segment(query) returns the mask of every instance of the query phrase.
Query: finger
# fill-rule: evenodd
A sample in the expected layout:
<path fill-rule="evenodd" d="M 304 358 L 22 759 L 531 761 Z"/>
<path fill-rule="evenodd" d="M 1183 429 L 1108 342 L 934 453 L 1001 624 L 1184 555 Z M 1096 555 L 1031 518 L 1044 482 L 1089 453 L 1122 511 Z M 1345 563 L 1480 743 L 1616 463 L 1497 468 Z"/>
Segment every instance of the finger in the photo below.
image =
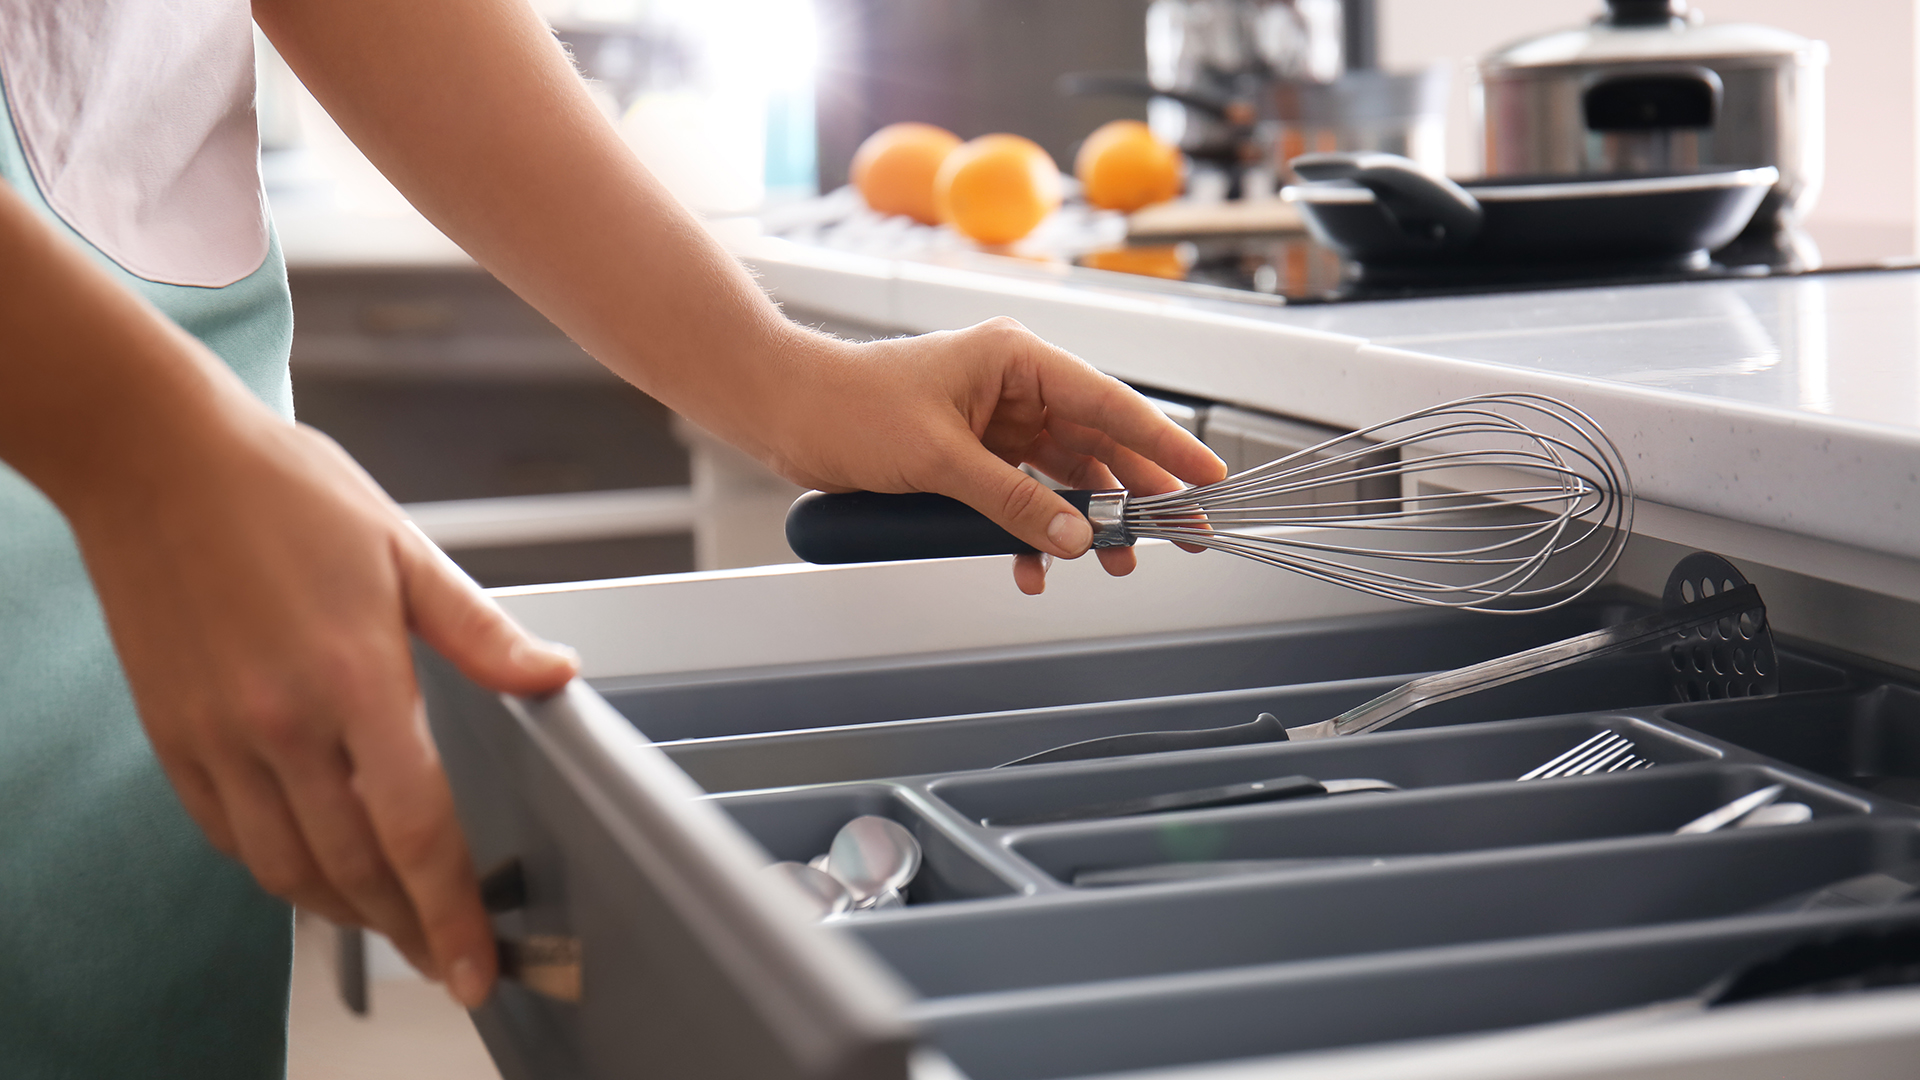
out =
<path fill-rule="evenodd" d="M 1183 485 L 1174 476 L 1096 431 L 1062 421 L 1052 425 L 1048 435 L 1064 447 L 1073 450 L 1106 454 L 1113 458 L 1109 463 L 1130 492 L 1141 495 L 1180 490 Z M 1191 553 L 1201 553 L 1206 548 L 1175 540 L 1176 546 Z M 1199 528 L 1209 529 L 1205 517 L 1196 515 L 1193 523 Z"/>
<path fill-rule="evenodd" d="M 1016 586 L 1026 595 L 1041 595 L 1044 591 L 1046 574 L 1053 556 L 1037 553 L 1017 554 L 1014 559 L 1013 569 Z"/>
<path fill-rule="evenodd" d="M 1038 551 L 1070 559 L 1085 553 L 1092 541 L 1092 527 L 1081 513 L 1035 478 L 1006 463 L 967 434 L 945 439 L 942 453 L 934 455 L 932 472 L 923 479 L 914 480 L 916 487 L 948 495 L 971 506 Z"/>
<path fill-rule="evenodd" d="M 1026 462 L 1045 475 L 1068 488 L 1082 490 L 1109 490 L 1120 486 L 1111 470 L 1097 458 L 1068 450 L 1047 432 L 1043 432 L 1026 447 Z"/>
<path fill-rule="evenodd" d="M 163 755 L 162 765 L 184 807 L 215 849 L 232 858 L 238 859 L 238 848 L 234 833 L 213 781 L 204 768 L 191 761 L 174 761 Z"/>
<path fill-rule="evenodd" d="M 453 996 L 468 1008 L 477 1007 L 489 994 L 496 972 L 491 926 L 480 900 L 476 875 L 454 812 L 453 800 L 409 673 L 405 706 L 392 713 L 362 714 L 347 730 L 347 751 L 355 764 L 353 788 L 364 804 L 383 853 L 413 905 L 433 961 L 432 972 L 443 978 Z"/>
<path fill-rule="evenodd" d="M 1225 464 L 1193 435 L 1177 425 L 1135 391 L 1069 353 L 1036 338 L 1030 338 L 1041 384 L 1041 394 L 1049 415 L 1106 433 L 1120 444 L 1153 461 L 1181 479 L 1194 484 L 1210 483 L 1226 477 Z"/>
<path fill-rule="evenodd" d="M 1049 424 L 1047 435 L 1064 450 L 1073 454 L 1093 457 L 1108 467 L 1121 485 L 1134 494 L 1154 494 L 1178 490 L 1185 486 L 1178 478 L 1146 457 L 1122 445 L 1102 431 L 1056 417 Z"/>
<path fill-rule="evenodd" d="M 332 746 L 271 760 L 297 823 L 318 866 L 333 889 L 352 905 L 359 923 L 385 934 L 415 967 L 425 971 L 433 968 L 433 959 L 414 907 L 384 855 L 365 809 L 351 787 L 352 766 L 341 747 Z"/>
<path fill-rule="evenodd" d="M 571 649 L 539 640 L 519 627 L 460 568 L 415 528 L 397 551 L 411 628 L 470 678 L 489 689 L 520 695 L 539 695 L 556 691 L 578 672 L 578 657 Z"/>
<path fill-rule="evenodd" d="M 264 891 L 313 911 L 343 926 L 358 922 L 353 907 L 327 883 L 300 834 L 271 771 L 262 762 L 237 752 L 210 763 L 208 770 L 232 826 L 237 855 Z"/>
<path fill-rule="evenodd" d="M 1109 490 L 1120 485 L 1112 473 L 1099 459 L 1069 452 L 1044 431 L 1029 447 L 1029 463 L 1057 481 L 1074 489 Z M 1126 576 L 1136 568 L 1137 560 L 1131 546 L 1097 549 L 1096 554 L 1104 569 L 1112 576 Z M 1179 482 L 1168 476 L 1167 481 L 1178 488 Z"/>

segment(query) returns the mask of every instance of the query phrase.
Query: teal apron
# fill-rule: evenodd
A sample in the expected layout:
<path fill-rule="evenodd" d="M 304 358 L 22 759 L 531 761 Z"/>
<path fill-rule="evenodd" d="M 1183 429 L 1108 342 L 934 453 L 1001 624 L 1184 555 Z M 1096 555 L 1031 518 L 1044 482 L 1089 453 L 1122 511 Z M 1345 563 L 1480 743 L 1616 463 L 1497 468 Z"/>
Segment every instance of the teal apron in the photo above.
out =
<path fill-rule="evenodd" d="M 0 464 L 0 1076 L 15 1080 L 49 1077 L 260 1078 L 283 1076 L 292 934 L 288 907 L 259 890 L 243 867 L 214 851 L 183 810 L 150 750 L 72 535 L 56 509 L 18 474 Z M 283 415 L 292 415 L 287 363 L 293 323 L 284 264 L 276 239 L 262 267 L 233 285 L 212 289 L 157 284 L 129 274 L 58 222 L 110 271 L 222 357 L 258 396 Z M 0 178 L 57 223 L 32 179 L 10 119 L 0 134 Z M 0 341 L 0 363 L 33 362 L 8 352 Z"/>

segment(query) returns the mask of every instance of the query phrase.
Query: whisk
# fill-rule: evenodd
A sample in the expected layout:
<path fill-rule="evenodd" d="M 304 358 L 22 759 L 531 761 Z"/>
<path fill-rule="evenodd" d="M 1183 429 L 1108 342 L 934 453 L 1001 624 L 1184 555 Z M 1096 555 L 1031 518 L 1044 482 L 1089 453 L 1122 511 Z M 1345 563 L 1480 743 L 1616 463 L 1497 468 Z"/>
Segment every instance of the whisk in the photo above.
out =
<path fill-rule="evenodd" d="M 1155 538 L 1222 551 L 1385 598 L 1428 606 L 1507 613 L 1543 611 L 1571 601 L 1602 580 L 1617 562 L 1631 529 L 1634 493 L 1619 450 L 1589 416 L 1563 401 L 1534 393 L 1479 395 L 1420 410 L 1332 439 L 1210 484 L 1157 495 L 1133 496 L 1124 491 L 1061 491 L 1094 527 L 1094 547 L 1128 546 L 1141 538 Z M 786 536 L 795 553 L 811 563 L 839 563 L 1018 553 L 1035 550 L 962 503 L 937 494 L 809 493 L 796 502 L 787 517 Z"/>

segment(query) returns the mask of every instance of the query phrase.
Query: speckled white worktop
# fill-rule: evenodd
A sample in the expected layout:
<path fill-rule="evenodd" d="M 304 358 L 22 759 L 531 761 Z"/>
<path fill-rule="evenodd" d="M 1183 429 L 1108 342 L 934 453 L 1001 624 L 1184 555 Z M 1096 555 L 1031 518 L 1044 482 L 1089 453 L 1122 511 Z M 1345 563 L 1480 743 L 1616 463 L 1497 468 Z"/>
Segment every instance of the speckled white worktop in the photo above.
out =
<path fill-rule="evenodd" d="M 1752 524 L 1789 538 L 1825 540 L 1824 561 L 1870 562 L 1912 578 L 1920 555 L 1920 270 L 1285 307 L 1182 296 L 1123 278 L 967 255 L 938 263 L 854 255 L 763 239 L 738 244 L 772 293 L 796 309 L 912 331 L 952 328 L 1004 313 L 1118 376 L 1138 384 L 1339 425 L 1358 425 L 1473 392 L 1525 389 L 1558 395 L 1591 412 L 1616 439 L 1633 470 L 1649 527 L 1685 542 L 1711 542 L 1711 522 Z"/>

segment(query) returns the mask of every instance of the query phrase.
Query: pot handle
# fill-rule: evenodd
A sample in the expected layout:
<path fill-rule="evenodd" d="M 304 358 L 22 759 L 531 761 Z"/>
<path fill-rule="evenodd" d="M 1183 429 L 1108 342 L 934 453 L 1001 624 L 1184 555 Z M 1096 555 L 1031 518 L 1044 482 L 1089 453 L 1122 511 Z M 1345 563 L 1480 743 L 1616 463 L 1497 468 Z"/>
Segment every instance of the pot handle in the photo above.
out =
<path fill-rule="evenodd" d="M 1377 202 L 1411 242 L 1433 250 L 1457 250 L 1470 244 L 1479 231 L 1484 216 L 1481 206 L 1469 192 L 1449 179 L 1424 169 L 1408 158 L 1390 154 L 1365 152 L 1333 152 L 1302 155 L 1291 160 L 1289 166 L 1297 176 L 1307 181 L 1349 180 L 1371 191 Z"/>

